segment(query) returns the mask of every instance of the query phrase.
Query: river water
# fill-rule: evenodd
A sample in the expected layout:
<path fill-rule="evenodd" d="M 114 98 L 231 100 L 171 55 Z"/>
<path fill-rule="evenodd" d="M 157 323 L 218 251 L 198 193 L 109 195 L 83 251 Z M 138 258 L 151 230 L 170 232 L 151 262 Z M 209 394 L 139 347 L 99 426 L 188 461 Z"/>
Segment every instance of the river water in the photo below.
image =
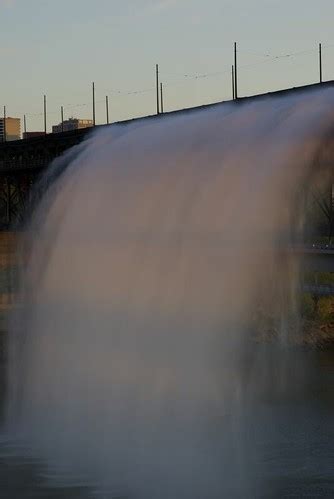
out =
<path fill-rule="evenodd" d="M 252 492 L 248 497 L 270 498 L 275 499 L 296 497 L 334 498 L 334 479 L 333 475 L 334 463 L 333 452 L 334 430 L 334 353 L 317 352 L 312 354 L 305 353 L 312 361 L 312 376 L 307 390 L 291 399 L 286 400 L 282 397 L 270 397 L 261 405 L 261 409 L 257 417 L 257 423 L 262 428 L 250 425 L 249 431 L 261 433 L 261 440 L 258 444 L 261 448 L 262 461 L 259 466 L 265 479 L 265 490 L 259 490 L 256 494 Z M 65 484 L 62 476 L 56 476 L 44 463 L 30 459 L 13 446 L 4 433 L 0 439 L 0 497 L 4 499 L 41 498 L 78 498 L 121 497 L 106 493 L 101 494 L 82 483 Z M 6 350 L 2 347 L 2 391 L 2 409 L 4 402 L 4 391 L 3 387 L 6 365 Z M 245 497 L 231 491 L 226 498 Z M 267 429 L 263 435 L 263 427 Z"/>
<path fill-rule="evenodd" d="M 253 446 L 257 446 L 257 461 L 253 474 L 260 474 L 261 487 L 250 492 L 249 496 L 241 495 L 237 487 L 224 494 L 225 499 L 244 497 L 269 499 L 310 497 L 311 498 L 334 498 L 334 351 L 302 350 L 293 352 L 293 369 L 287 372 L 291 381 L 289 389 L 265 390 L 259 391 L 258 402 L 254 412 L 250 414 L 245 429 L 246 436 Z M 101 493 L 84 483 L 55 473 L 47 464 L 27 456 L 26 452 L 16 448 L 4 430 L 0 435 L 0 499 L 45 498 L 59 498 L 70 499 L 126 497 L 106 492 Z M 15 256 L 16 237 L 12 234 L 2 234 L 0 238 L 0 273 L 1 339 L 0 362 L 1 371 L 0 388 L 2 422 L 5 417 L 7 353 L 7 340 L 6 317 L 11 306 L 15 306 L 15 292 L 17 269 L 20 263 Z M 240 469 L 240 475 L 245 472 Z"/>

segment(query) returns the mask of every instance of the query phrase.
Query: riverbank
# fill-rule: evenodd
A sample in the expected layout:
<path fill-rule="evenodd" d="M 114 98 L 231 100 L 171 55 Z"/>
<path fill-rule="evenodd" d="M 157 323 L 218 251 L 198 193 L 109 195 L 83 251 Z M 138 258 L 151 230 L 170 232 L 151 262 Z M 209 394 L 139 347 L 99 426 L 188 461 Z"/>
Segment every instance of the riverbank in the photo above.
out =
<path fill-rule="evenodd" d="M 301 336 L 304 344 L 319 348 L 334 348 L 334 296 L 325 296 L 321 297 L 313 296 L 306 292 L 302 297 L 301 304 Z M 329 273 L 317 273 L 314 281 L 327 284 L 332 284 L 334 279 L 334 275 Z"/>
<path fill-rule="evenodd" d="M 302 336 L 301 334 L 302 339 L 301 343 L 307 346 L 324 349 L 334 349 L 334 322 L 326 322 L 322 323 L 315 320 L 306 320 L 303 325 Z"/>
<path fill-rule="evenodd" d="M 334 320 L 331 318 L 326 319 L 314 318 L 309 318 L 301 316 L 283 325 L 274 324 L 270 317 L 265 320 L 257 321 L 253 327 L 253 337 L 256 342 L 263 343 L 272 343 L 281 342 L 283 338 L 290 345 L 298 347 L 304 347 L 313 349 L 330 350 L 334 350 Z"/>
<path fill-rule="evenodd" d="M 287 325 L 281 326 L 279 318 L 274 319 L 268 311 L 272 306 L 264 306 L 262 311 L 257 311 L 254 318 L 252 327 L 253 337 L 257 342 L 272 342 L 281 341 L 283 334 L 288 339 L 288 343 L 298 346 L 321 349 L 334 349 L 334 297 L 315 297 L 308 293 L 301 296 L 300 316 L 287 321 Z M 18 275 L 22 265 L 22 256 L 17 249 L 22 239 L 22 235 L 14 232 L 0 232 L 0 332 L 6 331 L 8 314 L 17 305 L 17 293 Z M 312 284 L 334 284 L 334 274 L 328 273 L 312 273 L 304 275 L 305 282 Z"/>

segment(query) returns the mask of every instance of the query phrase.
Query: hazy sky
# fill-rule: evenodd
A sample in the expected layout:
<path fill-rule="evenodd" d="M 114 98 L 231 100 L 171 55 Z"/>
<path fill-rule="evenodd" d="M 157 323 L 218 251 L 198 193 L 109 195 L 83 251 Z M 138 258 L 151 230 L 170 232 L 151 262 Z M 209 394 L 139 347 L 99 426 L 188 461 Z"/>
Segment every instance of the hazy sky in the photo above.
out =
<path fill-rule="evenodd" d="M 239 94 L 244 95 L 315 82 L 318 78 L 318 43 L 323 42 L 324 79 L 334 79 L 334 0 L 83 0 L 0 0 L 0 65 L 1 69 L 0 92 L 0 106 L 7 105 L 7 115 L 20 117 L 27 113 L 28 130 L 42 129 L 43 93 L 48 95 L 48 125 L 59 122 L 60 106 L 65 105 L 65 116 L 91 117 L 91 81 L 96 81 L 97 122 L 105 121 L 105 95 L 109 95 L 111 120 L 118 120 L 155 112 L 155 64 L 160 63 L 161 79 L 165 85 L 165 106 L 167 110 L 227 99 L 231 97 L 231 68 L 233 43 L 237 40 L 239 49 Z"/>

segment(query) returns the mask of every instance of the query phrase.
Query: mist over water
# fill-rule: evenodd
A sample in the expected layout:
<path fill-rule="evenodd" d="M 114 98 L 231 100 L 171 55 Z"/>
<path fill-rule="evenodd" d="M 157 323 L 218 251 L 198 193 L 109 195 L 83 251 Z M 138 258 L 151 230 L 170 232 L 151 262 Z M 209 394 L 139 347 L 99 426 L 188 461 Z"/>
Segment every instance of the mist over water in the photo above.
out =
<path fill-rule="evenodd" d="M 262 391 L 288 390 L 294 380 L 286 377 L 291 359 L 283 348 L 288 336 L 286 325 L 291 314 L 298 315 L 297 296 L 298 266 L 277 250 L 295 242 L 303 234 L 302 193 L 317 160 L 326 155 L 324 139 L 333 125 L 334 91 L 320 90 L 300 95 L 221 105 L 204 110 L 112 127 L 95 133 L 77 151 L 41 203 L 31 223 L 33 234 L 28 267 L 21 280 L 26 304 L 12 319 L 8 409 L 8 427 L 33 455 L 45 461 L 52 470 L 63 471 L 112 496 L 140 499 L 256 497 L 266 488 L 261 471 L 261 452 L 252 437 L 251 414 L 256 413 Z M 252 341 L 252 319 L 260 304 L 271 311 L 281 326 L 282 344 L 269 354 Z"/>

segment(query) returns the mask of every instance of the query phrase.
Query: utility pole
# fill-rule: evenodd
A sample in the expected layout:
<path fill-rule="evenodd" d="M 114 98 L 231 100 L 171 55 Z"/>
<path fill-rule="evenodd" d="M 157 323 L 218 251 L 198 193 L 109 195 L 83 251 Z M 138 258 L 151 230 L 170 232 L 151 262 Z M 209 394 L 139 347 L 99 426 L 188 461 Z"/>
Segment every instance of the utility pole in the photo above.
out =
<path fill-rule="evenodd" d="M 92 86 L 92 103 L 93 119 L 93 125 L 95 128 L 96 123 L 95 110 L 95 84 L 93 81 Z"/>
<path fill-rule="evenodd" d="M 47 106 L 46 95 L 44 95 L 44 133 L 46 136 L 47 132 Z"/>
<path fill-rule="evenodd" d="M 63 106 L 61 106 L 61 129 L 63 133 L 64 131 L 64 113 Z"/>
<path fill-rule="evenodd" d="M 25 136 L 27 132 L 26 121 L 26 115 L 24 115 L 24 132 Z"/>
<path fill-rule="evenodd" d="M 156 94 L 157 114 L 160 114 L 159 99 L 159 67 L 157 63 L 156 66 Z"/>
<path fill-rule="evenodd" d="M 4 119 L 3 128 L 3 142 L 6 142 L 6 106 L 4 106 L 3 111 L 3 121 Z"/>
<path fill-rule="evenodd" d="M 234 69 L 234 65 L 232 65 L 232 70 L 231 74 L 232 78 L 232 97 L 234 101 L 235 99 L 235 78 Z"/>
<path fill-rule="evenodd" d="M 109 123 L 109 100 L 107 95 L 106 97 L 106 119 L 108 125 Z"/>
<path fill-rule="evenodd" d="M 10 179 L 7 175 L 6 179 L 7 195 L 6 211 L 6 215 L 8 226 L 12 225 L 11 224 L 11 208 L 12 202 L 11 190 Z"/>
<path fill-rule="evenodd" d="M 161 113 L 164 113 L 164 109 L 163 92 L 163 83 L 160 83 L 160 109 Z"/>
<path fill-rule="evenodd" d="M 238 86 L 237 67 L 237 44 L 235 41 L 234 46 L 234 89 L 235 99 L 238 99 Z"/>
<path fill-rule="evenodd" d="M 320 83 L 324 82 L 323 81 L 322 74 L 322 45 L 323 44 L 319 43 L 319 69 Z"/>

